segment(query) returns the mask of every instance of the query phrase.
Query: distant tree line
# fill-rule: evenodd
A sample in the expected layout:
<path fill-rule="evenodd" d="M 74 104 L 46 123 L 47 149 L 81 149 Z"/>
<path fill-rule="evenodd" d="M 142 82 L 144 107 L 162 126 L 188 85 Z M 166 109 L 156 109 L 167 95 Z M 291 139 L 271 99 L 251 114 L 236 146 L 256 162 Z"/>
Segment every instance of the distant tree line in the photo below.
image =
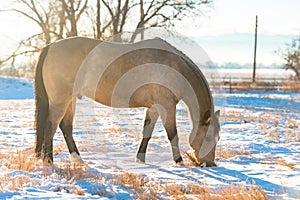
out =
<path fill-rule="evenodd" d="M 112 36 L 117 36 L 112 39 L 119 41 L 123 39 L 121 34 L 126 29 L 134 30 L 130 40 L 133 41 L 138 37 L 143 38 L 143 30 L 150 27 L 163 27 L 167 29 L 171 29 L 181 21 L 187 19 L 191 20 L 202 14 L 204 9 L 208 7 L 212 4 L 212 0 L 42 0 L 17 0 L 14 8 L 7 10 L 0 10 L 2 12 L 13 12 L 20 15 L 38 25 L 40 31 L 21 41 L 12 53 L 8 56 L 4 58 L 0 58 L 0 65 L 7 62 L 10 66 L 10 73 L 17 73 L 22 67 L 16 65 L 16 60 L 20 57 L 30 58 L 30 60 L 22 70 L 26 74 L 34 72 L 34 59 L 42 47 L 57 40 L 74 36 L 86 36 L 104 40 Z M 13 76 L 18 74 L 9 74 Z"/>

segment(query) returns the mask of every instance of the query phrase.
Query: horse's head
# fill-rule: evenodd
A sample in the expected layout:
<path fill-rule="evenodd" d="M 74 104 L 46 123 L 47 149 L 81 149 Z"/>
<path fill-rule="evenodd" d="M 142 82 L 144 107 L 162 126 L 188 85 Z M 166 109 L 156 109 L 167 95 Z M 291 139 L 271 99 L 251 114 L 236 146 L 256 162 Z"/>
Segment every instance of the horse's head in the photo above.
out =
<path fill-rule="evenodd" d="M 220 127 L 219 120 L 220 112 L 219 110 L 216 112 L 211 116 L 206 117 L 201 121 L 199 126 L 197 130 L 195 130 L 194 134 L 191 134 L 189 142 L 190 142 L 190 145 L 194 151 L 194 155 L 198 162 L 203 166 L 216 166 L 215 161 L 214 163 L 215 157 L 215 153 L 216 145 L 219 139 L 219 135 Z"/>

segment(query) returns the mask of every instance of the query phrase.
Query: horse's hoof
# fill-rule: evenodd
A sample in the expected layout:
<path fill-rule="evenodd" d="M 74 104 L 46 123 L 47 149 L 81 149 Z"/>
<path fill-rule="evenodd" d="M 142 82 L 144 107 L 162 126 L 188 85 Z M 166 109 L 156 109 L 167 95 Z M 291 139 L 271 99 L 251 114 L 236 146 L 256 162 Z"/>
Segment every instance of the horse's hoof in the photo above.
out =
<path fill-rule="evenodd" d="M 70 155 L 71 159 L 72 162 L 78 164 L 84 164 L 84 162 L 80 156 L 80 154 L 79 156 L 76 152 L 72 152 Z"/>
<path fill-rule="evenodd" d="M 44 157 L 43 160 L 43 165 L 46 166 L 53 166 L 53 159 L 52 159 L 48 157 Z"/>
<path fill-rule="evenodd" d="M 41 153 L 36 153 L 34 154 L 36 159 L 41 159 L 42 157 Z"/>
<path fill-rule="evenodd" d="M 138 153 L 136 157 L 136 162 L 139 163 L 143 163 L 144 165 L 145 161 L 145 153 Z"/>
<path fill-rule="evenodd" d="M 142 160 L 138 158 L 136 158 L 136 163 L 138 163 L 145 164 L 145 160 Z"/>
<path fill-rule="evenodd" d="M 200 167 L 202 168 L 206 167 L 210 167 L 217 166 L 215 162 L 213 161 L 203 161 L 205 162 L 201 162 Z"/>
<path fill-rule="evenodd" d="M 184 166 L 184 162 L 182 161 L 178 162 L 175 164 L 178 166 Z"/>
<path fill-rule="evenodd" d="M 175 160 L 175 162 L 176 164 L 183 163 L 183 160 L 181 156 Z"/>

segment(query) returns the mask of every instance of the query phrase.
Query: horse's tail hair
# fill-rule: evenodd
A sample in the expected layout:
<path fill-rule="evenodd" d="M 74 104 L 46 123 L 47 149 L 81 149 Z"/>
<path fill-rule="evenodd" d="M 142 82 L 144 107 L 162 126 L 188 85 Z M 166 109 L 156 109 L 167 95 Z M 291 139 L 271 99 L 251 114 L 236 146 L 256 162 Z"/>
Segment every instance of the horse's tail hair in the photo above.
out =
<path fill-rule="evenodd" d="M 44 138 L 44 129 L 45 123 L 47 119 L 49 111 L 49 101 L 47 93 L 45 88 L 42 70 L 43 72 L 43 67 L 45 59 L 48 53 L 49 47 L 51 45 L 47 45 L 49 46 L 44 47 L 41 52 L 38 61 L 36 65 L 35 78 L 35 103 L 36 107 L 35 112 L 35 119 L 36 139 L 36 143 L 35 152 L 39 158 L 41 156 L 42 146 Z"/>

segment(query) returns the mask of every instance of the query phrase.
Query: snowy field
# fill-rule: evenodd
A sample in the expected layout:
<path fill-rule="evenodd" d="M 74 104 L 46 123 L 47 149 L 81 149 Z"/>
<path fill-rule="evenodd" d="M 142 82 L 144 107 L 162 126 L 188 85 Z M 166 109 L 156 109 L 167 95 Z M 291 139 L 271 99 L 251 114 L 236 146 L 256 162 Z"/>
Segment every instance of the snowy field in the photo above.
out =
<path fill-rule="evenodd" d="M 76 166 L 69 162 L 69 154 L 61 132 L 55 135 L 54 147 L 55 151 L 54 166 L 43 166 L 42 162 L 34 159 L 32 152 L 35 138 L 34 123 L 34 108 L 33 85 L 32 80 L 26 80 L 0 77 L 0 199 L 139 199 L 209 199 L 208 190 L 221 200 L 226 190 L 227 200 L 236 197 L 236 191 L 243 193 L 245 189 L 251 193 L 257 192 L 256 188 L 261 190 L 271 199 L 300 199 L 300 93 L 285 93 L 277 91 L 263 92 L 254 91 L 220 95 L 215 95 L 215 103 L 223 110 L 221 138 L 217 147 L 217 167 L 207 168 L 201 168 L 188 165 L 189 159 L 184 155 L 185 166 L 177 166 L 172 161 L 169 144 L 160 120 L 155 128 L 152 140 L 150 142 L 145 164 L 135 163 L 135 156 L 141 136 L 144 109 L 112 109 L 92 102 L 86 99 L 78 101 L 75 122 L 75 131 L 74 136 L 85 164 L 81 166 Z M 177 120 L 181 149 L 188 151 L 187 137 L 191 128 L 186 108 L 183 104 L 179 104 L 177 110 Z"/>

